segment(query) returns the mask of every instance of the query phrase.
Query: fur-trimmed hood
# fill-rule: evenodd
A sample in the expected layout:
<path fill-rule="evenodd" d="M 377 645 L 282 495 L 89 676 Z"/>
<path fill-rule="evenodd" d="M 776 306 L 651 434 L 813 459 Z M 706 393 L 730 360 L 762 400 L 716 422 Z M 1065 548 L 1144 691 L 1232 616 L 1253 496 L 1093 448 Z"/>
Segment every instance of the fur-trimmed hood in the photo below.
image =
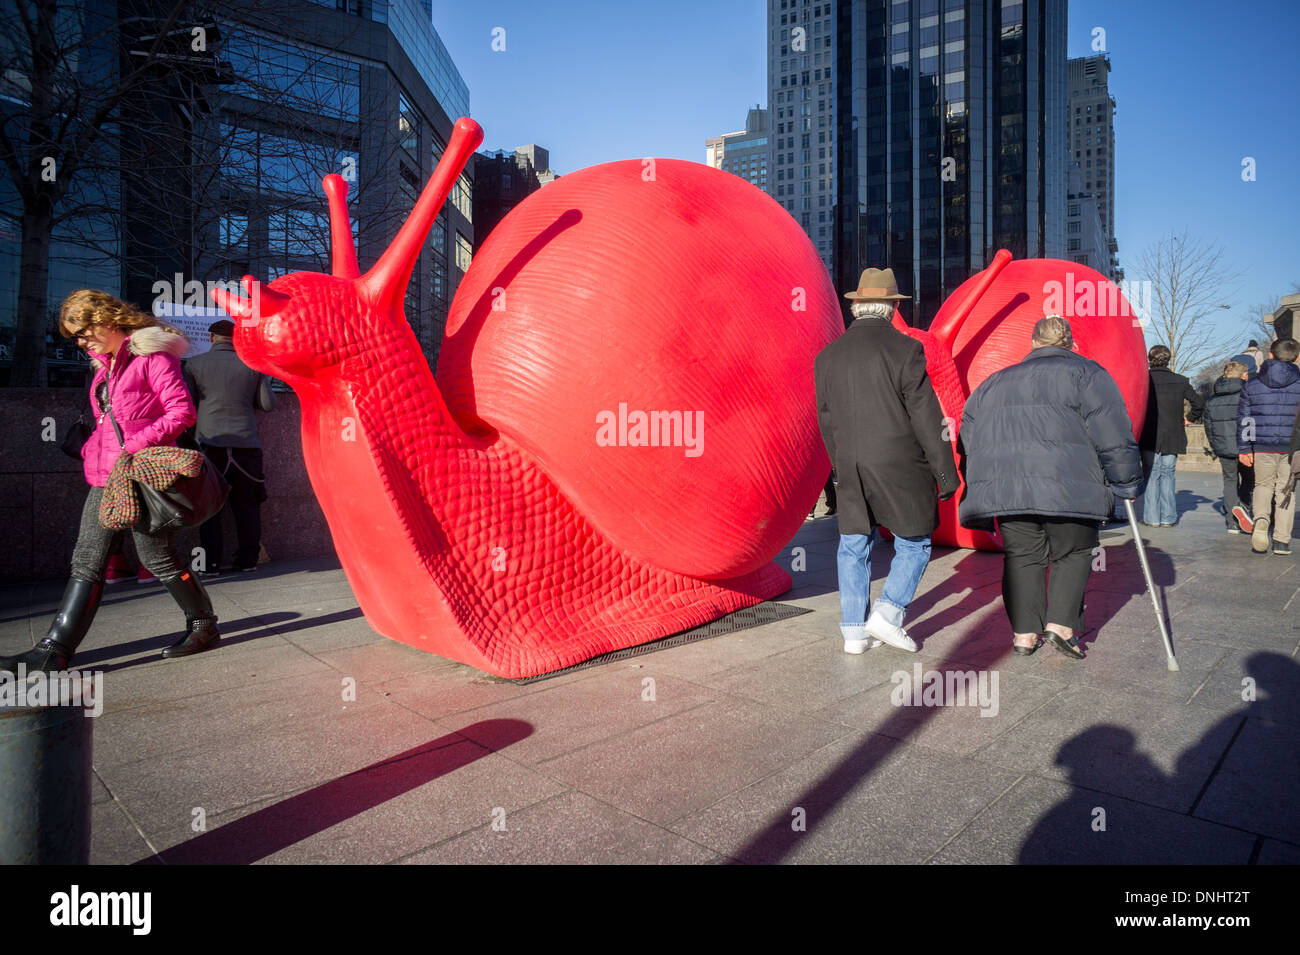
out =
<path fill-rule="evenodd" d="M 130 353 L 135 356 L 140 356 L 163 352 L 171 354 L 180 359 L 190 350 L 190 344 L 186 338 L 158 326 L 149 326 L 133 330 L 126 340 Z M 106 363 L 109 356 L 95 353 L 94 357 L 102 363 Z"/>
<path fill-rule="evenodd" d="M 189 349 L 190 345 L 186 338 L 156 326 L 135 329 L 128 338 L 130 352 L 135 355 L 143 355 L 166 351 L 181 359 Z"/>

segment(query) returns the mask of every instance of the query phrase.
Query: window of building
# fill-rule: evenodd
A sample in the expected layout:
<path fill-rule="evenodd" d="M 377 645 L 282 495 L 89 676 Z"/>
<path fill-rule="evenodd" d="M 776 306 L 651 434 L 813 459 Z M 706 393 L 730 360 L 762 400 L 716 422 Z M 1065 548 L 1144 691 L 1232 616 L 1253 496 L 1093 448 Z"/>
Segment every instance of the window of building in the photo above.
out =
<path fill-rule="evenodd" d="M 1068 240 L 1068 249 L 1071 251 L 1078 251 L 1081 247 L 1081 239 L 1077 238 L 1072 238 Z"/>
<path fill-rule="evenodd" d="M 467 220 L 472 220 L 472 206 L 471 187 L 468 179 L 462 174 L 453 185 L 451 196 L 453 206 L 464 215 Z"/>
<path fill-rule="evenodd" d="M 414 156 L 419 154 L 419 138 L 421 123 L 420 118 L 404 92 L 399 92 L 398 133 L 398 138 L 400 145 Z"/>
<path fill-rule="evenodd" d="M 1081 223 L 1077 221 L 1069 221 L 1067 229 L 1068 233 L 1081 233 Z"/>
<path fill-rule="evenodd" d="M 463 273 L 467 271 L 470 265 L 472 254 L 472 247 L 469 241 L 457 230 L 456 237 L 456 246 L 455 255 L 457 268 Z"/>
<path fill-rule="evenodd" d="M 219 232 L 221 245 L 231 249 L 240 248 L 246 248 L 247 242 L 247 231 L 248 221 L 247 216 L 239 215 L 222 215 L 219 220 Z"/>

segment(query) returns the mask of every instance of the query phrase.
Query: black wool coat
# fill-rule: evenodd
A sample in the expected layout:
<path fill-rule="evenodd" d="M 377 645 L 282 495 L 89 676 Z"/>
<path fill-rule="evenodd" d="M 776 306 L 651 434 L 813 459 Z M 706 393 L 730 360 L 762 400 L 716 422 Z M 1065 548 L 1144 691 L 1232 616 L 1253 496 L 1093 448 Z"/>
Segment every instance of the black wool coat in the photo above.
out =
<path fill-rule="evenodd" d="M 1188 379 L 1166 368 L 1150 369 L 1150 386 L 1145 423 L 1139 442 L 1142 450 L 1164 455 L 1186 453 L 1186 433 L 1184 423 L 1184 399 L 1190 404 L 1186 419 L 1195 423 L 1201 419 L 1205 400 L 1192 388 Z"/>
<path fill-rule="evenodd" d="M 868 317 L 855 320 L 841 337 L 822 350 L 815 359 L 814 372 L 821 432 L 838 479 L 839 530 L 841 534 L 868 534 L 880 524 L 899 536 L 916 537 L 931 534 L 938 524 L 936 485 L 944 498 L 956 493 L 959 483 L 951 443 L 951 426 L 947 427 L 927 371 L 922 343 L 894 329 L 888 321 Z"/>
<path fill-rule="evenodd" d="M 1142 483 L 1140 455 L 1121 393 L 1112 376 L 1099 364 L 1067 349 L 1049 346 L 1033 350 L 1025 359 L 988 377 L 966 402 L 959 441 L 966 486 L 959 508 L 959 522 L 969 528 L 989 529 L 995 516 L 1026 515 L 1050 516 L 1099 521 L 1111 515 L 1115 497 L 1136 498 Z"/>

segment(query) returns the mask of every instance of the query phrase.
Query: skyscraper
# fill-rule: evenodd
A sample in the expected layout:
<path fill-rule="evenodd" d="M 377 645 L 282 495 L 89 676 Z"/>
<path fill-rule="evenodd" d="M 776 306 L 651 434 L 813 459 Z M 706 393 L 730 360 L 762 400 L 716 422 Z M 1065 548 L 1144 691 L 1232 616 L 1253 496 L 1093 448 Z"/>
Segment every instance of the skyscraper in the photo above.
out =
<path fill-rule="evenodd" d="M 477 250 L 492 230 L 509 212 L 529 195 L 559 177 L 549 169 L 549 150 L 534 144 L 518 147 L 512 152 L 501 151 L 476 153 L 473 160 L 474 177 L 473 214 Z"/>
<path fill-rule="evenodd" d="M 768 192 L 798 221 L 813 242 L 828 270 L 833 265 L 833 212 L 835 204 L 836 102 L 834 91 L 836 5 L 828 0 L 768 0 L 768 93 L 770 133 Z"/>
<path fill-rule="evenodd" d="M 862 268 L 892 267 L 904 293 L 914 296 L 907 319 L 925 328 L 945 298 L 966 278 L 984 267 L 998 248 L 1009 248 L 1016 257 L 1064 257 L 1066 188 L 1066 0 L 840 0 L 835 9 L 835 279 L 838 287 L 853 287 Z M 791 0 L 781 8 L 808 6 Z"/>
<path fill-rule="evenodd" d="M 767 192 L 769 151 L 769 116 L 767 110 L 756 107 L 748 110 L 744 130 L 726 134 L 706 140 L 706 163 L 714 167 L 735 174 Z"/>
<path fill-rule="evenodd" d="M 1086 265 L 1118 281 L 1123 275 L 1115 275 L 1110 269 L 1111 256 L 1108 237 L 1101 223 L 1099 195 L 1085 188 L 1077 161 L 1070 166 L 1067 199 L 1067 247 L 1066 258 L 1070 261 Z"/>
<path fill-rule="evenodd" d="M 1107 240 L 1107 258 L 1088 264 L 1115 279 L 1123 277 L 1118 265 L 1114 218 L 1115 172 L 1115 140 L 1113 118 L 1116 105 L 1108 90 L 1109 59 L 1104 53 L 1092 56 L 1070 59 L 1068 63 L 1069 89 L 1069 132 L 1071 156 L 1080 169 L 1084 191 L 1096 197 L 1099 215 Z"/>

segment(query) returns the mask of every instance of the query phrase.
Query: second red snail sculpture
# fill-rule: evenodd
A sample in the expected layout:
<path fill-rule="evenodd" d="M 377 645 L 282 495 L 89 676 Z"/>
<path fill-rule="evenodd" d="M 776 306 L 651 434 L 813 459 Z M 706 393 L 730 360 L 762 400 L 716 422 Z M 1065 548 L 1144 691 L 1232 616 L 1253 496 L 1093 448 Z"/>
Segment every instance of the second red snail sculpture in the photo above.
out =
<path fill-rule="evenodd" d="M 244 296 L 217 290 L 213 296 L 236 320 L 235 347 L 245 362 L 290 384 L 301 400 L 304 459 L 345 571 L 370 626 L 388 637 L 505 677 L 533 676 L 697 626 L 786 592 L 792 579 L 773 559 L 794 535 L 825 482 L 829 464 L 816 424 L 812 358 L 843 330 L 838 297 L 815 250 L 797 223 L 770 197 L 739 178 L 697 163 L 665 159 L 612 162 L 567 175 L 530 196 L 501 221 L 476 253 L 450 307 L 435 378 L 402 311 L 406 286 L 435 218 L 483 134 L 477 122 L 460 118 L 436 170 L 392 244 L 364 276 L 358 268 L 346 206 L 346 182 L 332 174 L 323 181 L 330 208 L 333 274 L 293 273 L 264 286 L 246 275 Z M 965 322 L 950 320 L 947 335 L 908 331 L 924 341 L 946 414 L 957 417 L 972 380 L 994 370 L 982 357 L 1002 339 L 1000 326 L 967 336 Z M 979 328 L 1034 311 L 1030 303 L 979 325 L 983 299 L 970 312 Z M 1018 361 L 1026 346 L 1006 341 L 992 363 Z M 1145 400 L 1145 373 L 1139 395 L 1120 381 L 1137 421 Z M 1125 368 L 1132 341 L 1121 332 L 1111 352 Z M 1082 350 L 1112 347 L 1075 326 Z"/>

